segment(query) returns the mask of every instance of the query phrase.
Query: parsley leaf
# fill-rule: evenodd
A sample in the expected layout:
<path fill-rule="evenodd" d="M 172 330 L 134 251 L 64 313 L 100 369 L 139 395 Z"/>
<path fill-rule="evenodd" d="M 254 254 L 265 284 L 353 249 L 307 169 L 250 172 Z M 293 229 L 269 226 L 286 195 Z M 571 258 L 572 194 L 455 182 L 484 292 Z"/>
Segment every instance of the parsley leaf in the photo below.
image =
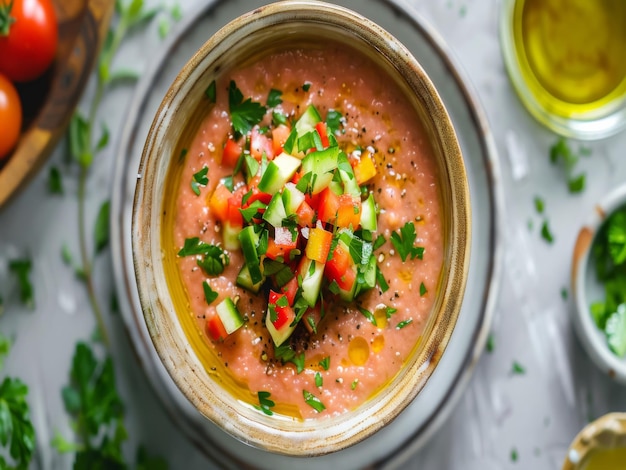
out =
<path fill-rule="evenodd" d="M 109 223 L 110 201 L 105 201 L 101 206 L 96 219 L 94 230 L 94 235 L 95 251 L 97 255 L 108 245 L 109 239 Z"/>
<path fill-rule="evenodd" d="M 267 99 L 267 106 L 271 108 L 275 107 L 282 103 L 282 91 L 274 89 L 270 89 Z"/>
<path fill-rule="evenodd" d="M 328 355 L 321 360 L 320 359 L 319 364 L 324 370 L 328 371 L 330 366 L 330 358 Z"/>
<path fill-rule="evenodd" d="M 396 326 L 396 329 L 402 329 L 411 324 L 413 320 L 411 319 L 407 319 L 407 320 L 399 322 Z"/>
<path fill-rule="evenodd" d="M 426 287 L 425 286 L 423 282 L 421 282 L 419 290 L 420 292 L 420 296 L 422 296 L 422 297 L 428 292 Z"/>
<path fill-rule="evenodd" d="M 28 388 L 20 379 L 5 377 L 0 387 L 0 442 L 4 447 L 9 446 L 10 455 L 19 468 L 27 468 L 33 454 L 35 446 L 35 431 L 30 418 L 30 412 L 27 400 Z M 0 463 L 3 468 L 9 468 L 2 457 Z"/>
<path fill-rule="evenodd" d="M 315 377 L 315 384 L 318 388 L 323 386 L 323 378 L 320 372 L 316 372 Z"/>
<path fill-rule="evenodd" d="M 375 326 L 377 326 L 377 322 L 373 314 L 365 308 L 359 307 L 359 310 L 367 320 Z"/>
<path fill-rule="evenodd" d="M 215 103 L 216 101 L 216 84 L 215 80 L 213 80 L 206 89 L 204 93 L 206 98 L 211 103 Z"/>
<path fill-rule="evenodd" d="M 209 181 L 207 175 L 209 167 L 205 166 L 200 170 L 192 175 L 191 187 L 194 193 L 199 197 L 201 193 L 200 190 L 200 186 L 206 186 Z"/>
<path fill-rule="evenodd" d="M 212 289 L 206 280 L 203 283 L 203 289 L 206 301 L 209 305 L 218 297 L 218 293 L 212 290 Z"/>
<path fill-rule="evenodd" d="M 20 298 L 23 304 L 30 308 L 34 308 L 34 294 L 32 285 L 29 276 L 31 270 L 32 264 L 30 259 L 16 259 L 9 262 L 9 270 L 14 273 L 18 281 L 20 294 Z"/>
<path fill-rule="evenodd" d="M 319 398 L 314 395 L 306 390 L 303 390 L 303 396 L 306 403 L 317 411 L 318 413 L 324 411 L 326 408 Z"/>
<path fill-rule="evenodd" d="M 410 256 L 412 260 L 416 258 L 423 260 L 424 248 L 419 246 L 414 246 L 416 238 L 415 225 L 411 222 L 406 222 L 404 226 L 400 230 L 400 234 L 397 232 L 392 232 L 391 237 L 391 241 L 395 248 L 398 252 L 403 262 Z"/>
<path fill-rule="evenodd" d="M 266 108 L 257 102 L 253 102 L 251 98 L 244 100 L 241 92 L 237 87 L 235 82 L 231 81 L 228 88 L 229 98 L 229 108 L 233 127 L 236 133 L 243 135 L 247 134 L 251 130 L 253 126 L 259 123 L 263 118 L 266 112 Z"/>
<path fill-rule="evenodd" d="M 198 265 L 209 275 L 214 276 L 221 274 L 224 270 L 225 266 L 229 266 L 230 259 L 226 252 L 220 246 L 204 243 L 197 237 L 186 239 L 184 245 L 178 252 L 178 256 L 202 256 L 196 260 Z"/>
<path fill-rule="evenodd" d="M 514 361 L 512 365 L 512 373 L 515 374 L 521 375 L 525 374 L 526 370 L 525 369 L 521 364 L 516 361 Z"/>
<path fill-rule="evenodd" d="M 547 242 L 551 244 L 554 240 L 554 237 L 549 227 L 548 221 L 547 220 L 543 222 L 541 229 L 541 237 Z"/>
<path fill-rule="evenodd" d="M 62 195 L 64 193 L 61 174 L 58 168 L 52 165 L 49 172 L 48 185 L 49 192 L 52 194 L 58 194 Z"/>
<path fill-rule="evenodd" d="M 259 406 L 254 407 L 269 416 L 273 415 L 271 408 L 275 406 L 275 402 L 269 399 L 270 395 L 271 396 L 270 392 L 264 391 L 259 391 L 257 394 L 259 401 Z"/>
<path fill-rule="evenodd" d="M 534 201 L 535 208 L 537 213 L 539 214 L 543 214 L 545 209 L 545 204 L 544 200 L 540 197 L 539 196 L 535 196 Z"/>

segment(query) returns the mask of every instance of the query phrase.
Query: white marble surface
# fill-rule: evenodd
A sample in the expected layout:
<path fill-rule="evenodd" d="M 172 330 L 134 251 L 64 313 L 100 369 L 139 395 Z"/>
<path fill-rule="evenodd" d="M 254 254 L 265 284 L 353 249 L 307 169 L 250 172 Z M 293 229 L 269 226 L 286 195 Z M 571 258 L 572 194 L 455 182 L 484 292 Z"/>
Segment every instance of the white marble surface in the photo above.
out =
<path fill-rule="evenodd" d="M 598 199 L 626 178 L 625 134 L 589 144 L 593 155 L 580 161 L 579 168 L 587 172 L 587 189 L 577 196 L 568 193 L 562 171 L 549 163 L 548 153 L 557 136 L 540 126 L 522 107 L 506 77 L 498 39 L 498 0 L 410 0 L 409 4 L 432 22 L 465 70 L 485 108 L 500 155 L 505 200 L 504 227 L 504 270 L 492 329 L 495 349 L 481 357 L 470 383 L 448 420 L 426 445 L 405 463 L 406 468 L 447 469 L 559 469 L 569 442 L 588 420 L 609 411 L 626 409 L 626 390 L 598 372 L 574 336 L 571 321 L 572 299 L 563 300 L 560 290 L 569 288 L 570 259 L 577 231 Z M 16 340 L 4 371 L 21 377 L 30 386 L 30 399 L 37 436 L 37 453 L 33 469 L 70 468 L 72 461 L 55 453 L 48 443 L 56 430 L 72 435 L 59 390 L 67 382 L 75 341 L 89 339 L 95 324 L 83 287 L 61 260 L 61 246 L 68 245 L 77 258 L 76 175 L 64 165 L 65 146 L 60 144 L 49 161 L 64 172 L 65 196 L 50 196 L 47 189 L 48 166 L 22 192 L 0 211 L 0 295 L 4 296 L 5 311 L 0 320 L 0 330 Z M 120 317 L 107 315 L 107 322 L 114 333 L 114 355 L 120 391 L 127 407 L 127 425 L 131 437 L 124 449 L 133 461 L 136 444 L 143 443 L 151 453 L 166 456 L 172 469 L 211 468 L 212 464 L 181 435 L 161 407 L 143 374 L 138 372 Z M 102 201 L 110 198 L 114 143 L 93 164 L 86 203 L 89 216 L 94 218 Z M 155 23 L 129 37 L 115 63 L 145 70 L 149 63 L 150 53 L 160 42 Z M 35 310 L 21 307 L 14 280 L 7 270 L 7 259 L 29 256 L 35 262 L 31 276 L 35 289 Z M 114 139 L 121 133 L 125 108 L 132 95 L 132 87 L 120 86 L 108 92 L 99 116 L 109 124 Z M 96 261 L 97 294 L 107 306 L 113 289 L 110 259 L 104 255 Z M 556 241 L 549 246 L 538 233 L 544 217 L 548 218 Z M 535 195 L 545 198 L 546 216 L 537 215 L 532 201 Z M 201 0 L 180 1 L 184 13 Z M 515 360 L 525 368 L 525 374 L 512 374 Z M 88 89 L 81 103 L 85 107 L 92 91 Z M 361 12 L 367 16 L 367 2 Z"/>

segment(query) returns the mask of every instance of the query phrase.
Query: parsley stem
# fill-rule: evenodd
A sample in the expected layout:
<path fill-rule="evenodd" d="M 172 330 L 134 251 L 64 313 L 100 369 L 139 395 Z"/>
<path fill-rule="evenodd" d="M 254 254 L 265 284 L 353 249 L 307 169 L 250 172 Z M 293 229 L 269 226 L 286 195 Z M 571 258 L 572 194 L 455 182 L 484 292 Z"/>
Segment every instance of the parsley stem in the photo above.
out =
<path fill-rule="evenodd" d="M 90 304 L 94 313 L 102 341 L 108 349 L 110 345 L 109 336 L 95 289 L 93 277 L 93 263 L 87 247 L 87 236 L 85 210 L 86 198 L 86 187 L 90 169 L 93 159 L 89 159 L 88 163 L 82 162 L 80 168 L 78 187 L 78 217 L 80 253 L 84 278 Z M 90 153 L 93 157 L 97 151 L 93 143 L 93 130 L 98 110 L 102 101 L 105 89 L 111 80 L 109 72 L 112 60 L 128 30 L 128 21 L 125 15 L 121 15 L 119 25 L 114 31 L 110 47 L 103 51 L 99 63 L 99 69 L 96 75 L 96 88 L 90 106 L 88 115 L 87 142 L 90 148 Z"/>

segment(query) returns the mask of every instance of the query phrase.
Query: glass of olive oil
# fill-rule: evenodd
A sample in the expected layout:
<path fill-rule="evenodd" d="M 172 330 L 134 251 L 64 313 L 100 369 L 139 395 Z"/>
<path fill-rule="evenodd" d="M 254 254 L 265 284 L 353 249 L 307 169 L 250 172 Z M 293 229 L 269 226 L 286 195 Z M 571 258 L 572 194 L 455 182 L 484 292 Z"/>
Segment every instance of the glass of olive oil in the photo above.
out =
<path fill-rule="evenodd" d="M 614 134 L 626 127 L 626 0 L 501 0 L 500 36 L 504 59 L 512 82 L 521 100 L 532 115 L 549 128 L 563 136 L 581 139 L 598 139 Z"/>

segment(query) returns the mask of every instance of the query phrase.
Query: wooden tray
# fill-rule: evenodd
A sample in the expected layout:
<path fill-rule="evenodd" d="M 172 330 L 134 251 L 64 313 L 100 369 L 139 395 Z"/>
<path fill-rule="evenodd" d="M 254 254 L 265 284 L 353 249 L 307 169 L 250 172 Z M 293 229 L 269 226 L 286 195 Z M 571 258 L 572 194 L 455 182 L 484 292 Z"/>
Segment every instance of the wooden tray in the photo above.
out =
<path fill-rule="evenodd" d="M 108 0 L 53 0 L 59 26 L 59 40 L 56 58 L 50 70 L 41 77 L 31 83 L 21 84 L 18 88 L 23 105 L 24 119 L 22 134 L 16 148 L 10 156 L 0 163 L 0 207 L 4 204 L 30 180 L 42 166 L 62 136 L 99 55 L 100 47 L 107 33 L 115 2 Z"/>

